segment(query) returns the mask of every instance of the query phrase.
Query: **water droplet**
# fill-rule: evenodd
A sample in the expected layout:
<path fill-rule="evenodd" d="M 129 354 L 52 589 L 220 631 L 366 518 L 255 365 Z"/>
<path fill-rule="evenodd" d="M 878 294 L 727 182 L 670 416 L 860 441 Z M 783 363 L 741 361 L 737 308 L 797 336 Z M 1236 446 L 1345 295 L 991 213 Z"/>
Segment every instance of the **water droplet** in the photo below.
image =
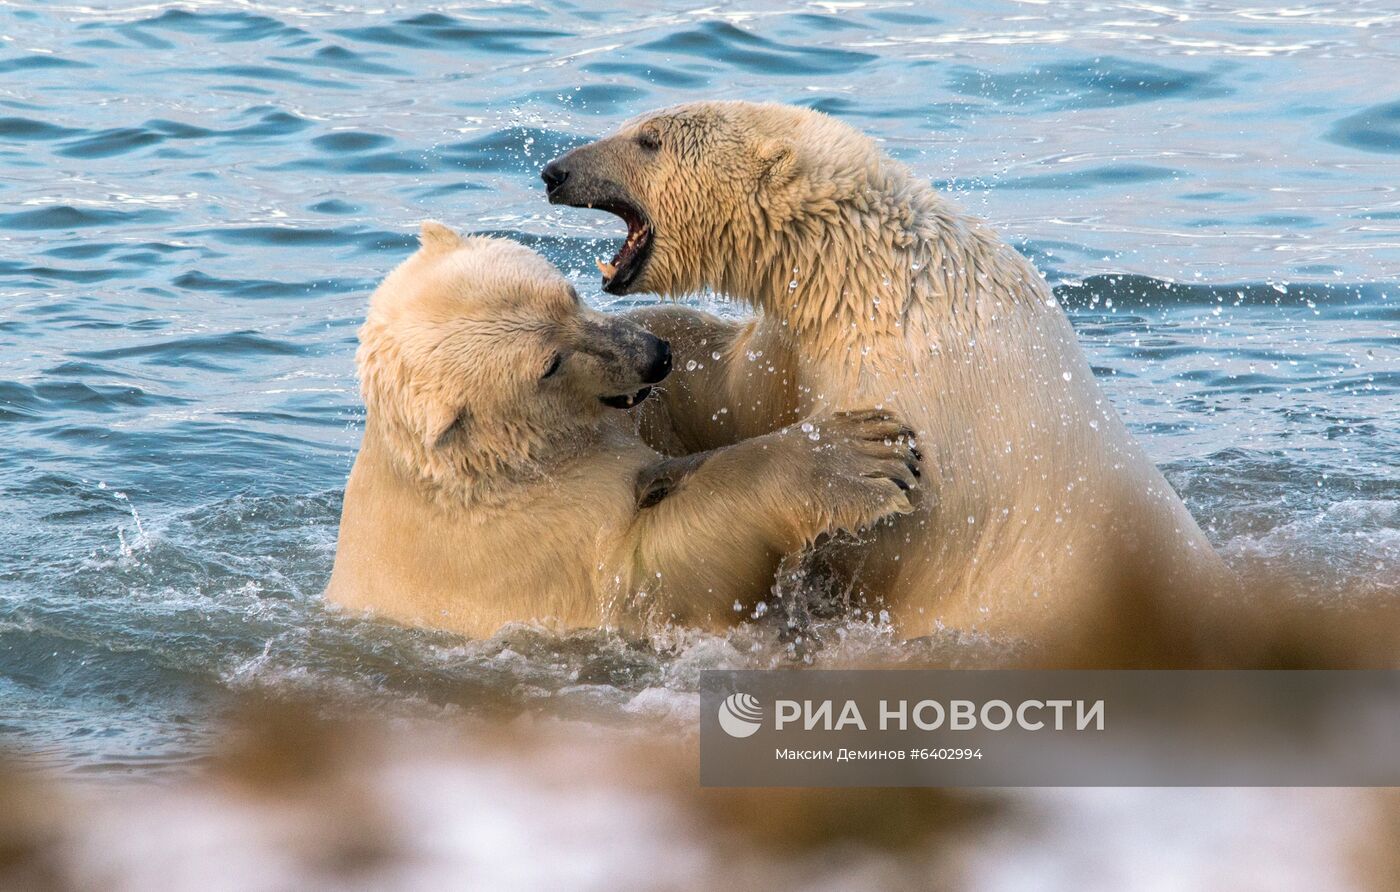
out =
<path fill-rule="evenodd" d="M 687 361 L 687 362 L 685 367 L 687 371 L 692 371 L 696 370 L 698 364 L 694 359 Z"/>
<path fill-rule="evenodd" d="M 1072 380 L 1073 376 L 1071 372 L 1067 371 L 1061 374 L 1064 381 L 1068 382 Z"/>

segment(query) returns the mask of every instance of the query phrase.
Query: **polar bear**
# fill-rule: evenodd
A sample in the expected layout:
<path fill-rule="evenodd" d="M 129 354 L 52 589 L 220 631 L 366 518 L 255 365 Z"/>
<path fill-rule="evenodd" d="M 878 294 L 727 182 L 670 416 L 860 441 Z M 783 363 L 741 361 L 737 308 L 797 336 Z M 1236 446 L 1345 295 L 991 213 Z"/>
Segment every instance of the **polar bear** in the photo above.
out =
<path fill-rule="evenodd" d="M 673 305 L 643 312 L 638 320 L 674 343 L 680 368 L 649 424 L 649 438 L 666 450 L 691 451 L 735 443 L 811 416 L 855 406 L 887 406 L 915 428 L 927 472 L 918 511 L 880 530 L 873 545 L 830 548 L 825 556 L 855 595 L 888 608 L 901 632 L 921 635 L 944 625 L 1031 637 L 1104 606 L 1125 563 L 1164 581 L 1223 580 L 1223 566 L 1179 498 L 1129 433 L 1098 386 L 1065 314 L 1034 267 L 984 224 L 963 214 L 859 131 L 816 111 L 780 105 L 717 100 L 688 104 L 641 116 L 606 138 L 575 148 L 542 170 L 550 203 L 604 210 L 624 219 L 629 233 L 616 258 L 599 264 L 609 293 L 653 292 L 674 297 L 708 288 L 750 304 L 757 318 L 737 324 Z"/>
<path fill-rule="evenodd" d="M 731 624 L 769 593 L 780 559 L 826 533 L 864 527 L 908 510 L 918 462 L 906 430 L 884 411 L 848 412 L 701 454 L 666 460 L 642 443 L 630 412 L 670 370 L 668 345 L 632 321 L 591 311 L 563 277 L 539 255 L 512 241 L 460 236 L 433 221 L 422 227 L 420 249 L 389 275 L 372 296 L 357 358 L 367 416 L 364 437 L 346 488 L 336 559 L 326 598 L 343 608 L 366 609 L 402 623 L 485 637 L 510 620 L 552 621 L 565 627 L 609 625 L 641 630 L 666 621 L 711 628 Z"/>

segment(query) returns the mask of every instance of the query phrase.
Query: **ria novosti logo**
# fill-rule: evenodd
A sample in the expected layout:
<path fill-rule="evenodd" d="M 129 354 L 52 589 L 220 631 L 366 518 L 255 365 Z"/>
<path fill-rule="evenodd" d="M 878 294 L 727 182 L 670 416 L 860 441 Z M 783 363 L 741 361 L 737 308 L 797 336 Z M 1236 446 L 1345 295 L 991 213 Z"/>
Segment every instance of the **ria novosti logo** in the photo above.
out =
<path fill-rule="evenodd" d="M 736 738 L 747 738 L 760 730 L 763 714 L 761 702 L 748 693 L 734 693 L 725 698 L 718 709 L 718 717 L 721 728 L 730 736 Z"/>

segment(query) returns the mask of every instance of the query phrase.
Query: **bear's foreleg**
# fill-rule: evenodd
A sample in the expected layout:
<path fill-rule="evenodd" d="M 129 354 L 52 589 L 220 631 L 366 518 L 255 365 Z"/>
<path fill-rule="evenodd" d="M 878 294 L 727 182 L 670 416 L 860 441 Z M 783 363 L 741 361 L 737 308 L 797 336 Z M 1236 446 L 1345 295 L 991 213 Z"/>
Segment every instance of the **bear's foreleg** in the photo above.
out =
<path fill-rule="evenodd" d="M 684 455 L 727 446 L 772 432 L 798 420 L 798 389 L 791 347 L 759 317 L 736 322 L 675 304 L 633 309 L 628 316 L 671 344 L 674 371 L 640 410 L 642 436 L 651 447 L 667 455 Z"/>
<path fill-rule="evenodd" d="M 733 624 L 735 605 L 748 609 L 768 595 L 781 557 L 805 548 L 822 535 L 868 527 L 890 516 L 913 511 L 908 494 L 916 483 L 918 460 L 908 429 L 886 412 L 872 410 L 836 414 L 706 453 L 661 461 L 643 471 L 638 480 L 638 511 L 619 562 L 626 568 L 627 594 L 651 597 L 650 609 L 672 621 L 715 628 Z"/>

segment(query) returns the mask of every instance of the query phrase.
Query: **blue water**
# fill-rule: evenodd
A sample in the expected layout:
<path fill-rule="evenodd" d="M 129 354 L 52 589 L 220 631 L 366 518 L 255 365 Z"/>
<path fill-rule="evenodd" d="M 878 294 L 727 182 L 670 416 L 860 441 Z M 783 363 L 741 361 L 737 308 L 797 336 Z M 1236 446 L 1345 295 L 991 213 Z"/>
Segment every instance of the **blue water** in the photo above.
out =
<path fill-rule="evenodd" d="M 148 5 L 7 3 L 0 14 L 0 737 L 66 770 L 97 773 L 177 764 L 204 744 L 204 720 L 229 691 L 252 687 L 372 700 L 394 708 L 538 710 L 616 721 L 693 685 L 697 668 L 782 660 L 782 649 L 752 632 L 721 640 L 682 635 L 661 647 L 584 633 L 562 638 L 517 628 L 484 643 L 386 628 L 326 610 L 319 597 L 332 563 L 340 495 L 363 421 L 352 372 L 356 330 L 373 283 L 407 253 L 421 218 L 523 239 L 560 263 L 594 304 L 607 307 L 591 263 L 622 234 L 615 218 L 546 206 L 535 173 L 549 157 L 648 108 L 705 96 L 769 99 L 812 105 L 852 122 L 1008 235 L 1056 285 L 1115 404 L 1235 566 L 1300 560 L 1321 600 L 1376 592 L 1400 579 L 1400 10 L 1392 0 L 1269 9 L 1241 2 L 978 3 L 930 6 L 899 2 L 780 4 L 477 3 L 347 12 L 328 4 L 193 3 L 155 14 Z"/>

